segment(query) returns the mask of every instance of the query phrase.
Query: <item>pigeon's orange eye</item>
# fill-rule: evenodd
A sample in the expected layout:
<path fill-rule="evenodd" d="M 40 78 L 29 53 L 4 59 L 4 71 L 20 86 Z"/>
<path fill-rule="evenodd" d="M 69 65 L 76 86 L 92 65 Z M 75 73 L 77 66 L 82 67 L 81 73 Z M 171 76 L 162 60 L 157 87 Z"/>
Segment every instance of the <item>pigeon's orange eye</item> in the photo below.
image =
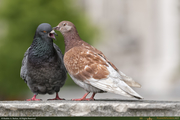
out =
<path fill-rule="evenodd" d="M 64 23 L 63 26 L 66 26 L 68 24 Z"/>
<path fill-rule="evenodd" d="M 46 33 L 48 32 L 44 31 L 42 32 Z"/>

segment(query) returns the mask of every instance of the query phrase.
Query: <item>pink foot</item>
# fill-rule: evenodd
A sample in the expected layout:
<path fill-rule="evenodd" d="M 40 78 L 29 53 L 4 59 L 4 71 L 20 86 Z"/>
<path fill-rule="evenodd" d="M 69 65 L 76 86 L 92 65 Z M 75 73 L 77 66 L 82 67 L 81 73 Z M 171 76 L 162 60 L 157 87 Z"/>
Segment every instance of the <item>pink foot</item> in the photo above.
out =
<path fill-rule="evenodd" d="M 79 99 L 72 99 L 72 101 L 94 101 L 94 98 L 81 98 Z"/>
<path fill-rule="evenodd" d="M 41 101 L 41 99 L 36 99 L 36 95 L 35 95 L 30 99 L 25 100 L 28 101 Z"/>
<path fill-rule="evenodd" d="M 43 101 L 40 99 L 34 99 L 30 98 L 32 99 L 28 99 L 25 101 Z"/>
<path fill-rule="evenodd" d="M 89 92 L 85 94 L 82 98 L 76 99 L 72 99 L 72 101 L 94 101 L 95 100 L 94 97 L 96 93 L 93 93 L 91 97 L 92 98 L 86 98 L 86 97 L 89 93 Z"/>
<path fill-rule="evenodd" d="M 47 99 L 50 100 L 66 100 L 64 98 L 60 98 L 58 97 L 57 99 L 57 97 L 53 99 Z"/>
<path fill-rule="evenodd" d="M 50 100 L 66 100 L 63 98 L 59 98 L 58 92 L 57 94 L 56 92 L 56 97 L 53 99 L 47 99 Z"/>

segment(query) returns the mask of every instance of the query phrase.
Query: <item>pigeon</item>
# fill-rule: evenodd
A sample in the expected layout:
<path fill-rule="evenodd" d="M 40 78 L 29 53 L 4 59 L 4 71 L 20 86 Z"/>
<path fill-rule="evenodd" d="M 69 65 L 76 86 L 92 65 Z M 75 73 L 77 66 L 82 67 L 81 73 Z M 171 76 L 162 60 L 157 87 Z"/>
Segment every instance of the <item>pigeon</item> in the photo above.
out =
<path fill-rule="evenodd" d="M 133 80 L 132 78 L 127 76 L 122 72 L 117 69 L 114 64 L 109 61 L 102 52 L 98 50 L 92 46 L 81 39 L 74 24 L 72 22 L 68 21 L 62 21 L 55 27 L 52 29 L 60 31 L 64 38 L 65 45 L 64 64 L 70 76 L 76 84 L 85 89 L 88 92 L 81 98 L 77 99 L 73 99 L 71 100 L 78 101 L 86 101 L 95 100 L 94 97 L 96 93 L 110 92 L 113 93 L 122 95 L 127 97 L 131 97 L 139 99 L 143 98 L 130 87 L 141 87 L 141 85 Z M 87 96 L 90 92 L 94 92 L 90 98 L 86 98 Z"/>
<path fill-rule="evenodd" d="M 24 57 L 22 61 L 22 64 L 20 74 L 21 77 L 25 82 L 29 88 L 34 94 L 34 95 L 31 99 L 27 99 L 27 101 L 39 101 L 42 99 L 36 99 L 37 94 L 44 94 L 49 93 L 47 94 L 52 94 L 56 92 L 56 97 L 53 99 L 48 99 L 51 100 L 63 100 L 65 99 L 59 98 L 58 92 L 59 92 L 61 87 L 65 84 L 65 81 L 67 77 L 67 73 L 63 60 L 63 55 L 61 51 L 58 46 L 54 43 L 53 44 L 53 39 L 56 39 L 54 35 L 57 35 L 53 29 L 52 31 L 52 28 L 50 24 L 46 23 L 41 23 L 37 28 L 35 34 L 34 39 L 31 45 L 27 50 L 24 55 Z"/>

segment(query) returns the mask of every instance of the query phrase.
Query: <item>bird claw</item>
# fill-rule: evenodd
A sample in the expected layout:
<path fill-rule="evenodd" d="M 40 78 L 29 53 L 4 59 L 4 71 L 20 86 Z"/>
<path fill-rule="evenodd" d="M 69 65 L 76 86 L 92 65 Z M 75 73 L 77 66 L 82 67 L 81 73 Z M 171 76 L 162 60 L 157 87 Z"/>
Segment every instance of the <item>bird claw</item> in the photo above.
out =
<path fill-rule="evenodd" d="M 55 98 L 53 99 L 47 99 L 50 100 L 66 100 L 63 98 Z"/>
<path fill-rule="evenodd" d="M 42 101 L 42 99 L 36 99 L 36 95 L 37 97 L 36 93 L 31 99 L 27 99 L 26 101 Z"/>
<path fill-rule="evenodd" d="M 82 98 L 78 99 L 70 99 L 73 101 L 94 101 L 96 99 L 92 98 Z"/>
<path fill-rule="evenodd" d="M 42 99 L 36 99 L 30 98 L 32 99 L 28 99 L 25 101 L 42 101 Z"/>
<path fill-rule="evenodd" d="M 64 98 L 60 98 L 58 94 L 58 92 L 56 92 L 56 97 L 53 99 L 47 99 L 50 100 L 66 100 Z"/>

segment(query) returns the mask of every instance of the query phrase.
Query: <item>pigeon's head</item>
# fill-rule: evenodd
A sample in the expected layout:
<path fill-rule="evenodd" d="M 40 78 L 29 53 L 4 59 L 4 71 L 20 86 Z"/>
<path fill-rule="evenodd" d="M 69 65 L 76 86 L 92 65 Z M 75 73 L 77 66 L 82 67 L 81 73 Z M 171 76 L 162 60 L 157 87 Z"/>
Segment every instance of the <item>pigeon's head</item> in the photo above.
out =
<path fill-rule="evenodd" d="M 55 39 L 56 39 L 55 36 L 56 35 L 57 35 L 53 29 L 52 31 L 52 28 L 50 24 L 46 23 L 43 23 L 41 24 L 37 27 L 35 36 L 34 37 L 50 38 Z"/>
<path fill-rule="evenodd" d="M 77 32 L 75 25 L 71 22 L 69 21 L 63 21 L 61 22 L 55 27 L 52 29 L 60 31 L 63 35 L 70 32 Z"/>

